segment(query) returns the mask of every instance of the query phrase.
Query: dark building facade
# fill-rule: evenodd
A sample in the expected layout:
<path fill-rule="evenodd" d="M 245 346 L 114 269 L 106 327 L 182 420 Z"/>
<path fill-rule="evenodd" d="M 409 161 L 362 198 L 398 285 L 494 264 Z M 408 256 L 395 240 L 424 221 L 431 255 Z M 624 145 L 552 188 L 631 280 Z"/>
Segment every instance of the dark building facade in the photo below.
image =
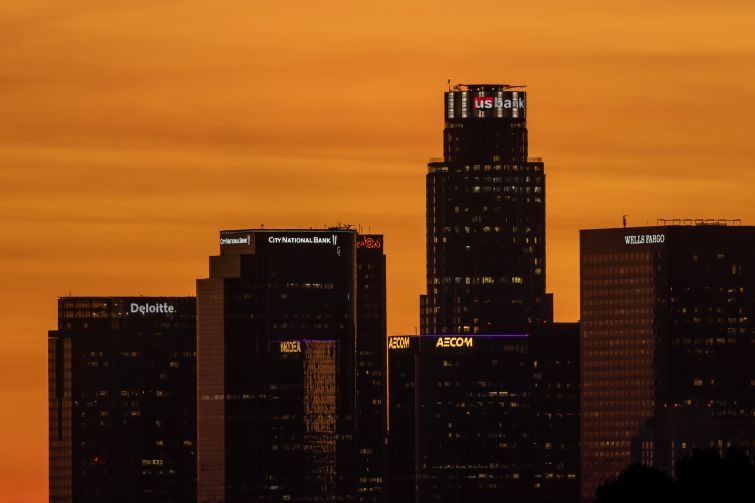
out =
<path fill-rule="evenodd" d="M 532 420 L 532 378 L 526 335 L 497 335 L 472 335 L 401 337 L 389 337 L 389 361 L 391 397 L 389 414 L 390 462 L 391 475 L 388 486 L 392 501 L 489 502 L 509 498 L 513 501 L 530 501 L 535 459 L 533 437 L 535 430 Z M 404 476 L 413 461 L 413 478 Z M 414 410 L 410 417 L 409 408 L 413 405 Z"/>
<path fill-rule="evenodd" d="M 183 502 L 196 500 L 196 378 L 195 299 L 191 297 L 65 297 L 58 300 L 58 328 L 48 335 L 49 418 L 49 501 L 54 502 Z"/>
<path fill-rule="evenodd" d="M 524 501 L 575 501 L 578 497 L 579 388 L 577 324 L 553 324 L 553 299 L 545 290 L 545 172 L 541 158 L 528 158 L 527 94 L 505 84 L 458 85 L 444 95 L 444 158 L 430 161 L 426 177 L 426 294 L 420 297 L 420 338 L 408 346 L 415 353 L 410 372 L 395 367 L 407 365 L 403 351 L 389 350 L 390 384 L 389 441 L 410 431 L 395 423 L 394 415 L 401 414 L 408 384 L 393 382 L 393 375 L 413 379 L 415 488 L 416 501 L 498 501 L 502 498 Z M 388 490 L 408 491 L 409 484 L 391 470 Z M 434 346 L 446 336 L 465 343 L 458 347 Z M 402 446 L 390 446 L 390 455 L 409 460 Z"/>
<path fill-rule="evenodd" d="M 591 501 L 597 485 L 632 463 L 633 444 L 641 446 L 634 460 L 670 468 L 677 453 L 667 452 L 672 441 L 679 438 L 681 448 L 711 436 L 716 438 L 708 444 L 724 448 L 731 442 L 753 449 L 755 409 L 755 360 L 753 355 L 755 302 L 755 228 L 699 221 L 696 225 L 664 225 L 653 227 L 583 230 L 580 235 L 581 262 L 582 494 L 584 501 Z M 696 425 L 705 425 L 708 417 L 716 434 Z M 667 439 L 654 449 L 653 439 Z M 681 409 L 670 414 L 668 408 Z M 675 426 L 686 422 L 685 429 Z"/>
<path fill-rule="evenodd" d="M 413 503 L 416 499 L 416 399 L 415 372 L 416 360 L 419 344 L 419 337 L 401 336 L 390 336 L 388 340 L 388 414 L 386 488 L 387 502 L 392 503 L 396 502 Z"/>
<path fill-rule="evenodd" d="M 534 495 L 532 501 L 560 503 L 575 503 L 579 501 L 580 483 L 580 376 L 579 323 L 551 323 L 534 328 L 529 340 L 533 384 L 532 407 L 536 429 L 534 437 L 535 457 L 533 481 Z"/>
<path fill-rule="evenodd" d="M 530 323 L 548 320 L 551 309 L 545 291 L 545 180 L 543 162 L 529 159 L 526 117 L 527 100 L 525 92 L 511 91 L 507 85 L 460 85 L 445 94 L 444 158 L 429 162 L 426 183 L 427 294 L 421 297 L 421 334 L 494 333 L 504 331 L 525 332 Z"/>
<path fill-rule="evenodd" d="M 421 502 L 444 501 L 456 502 L 531 501 L 574 503 L 579 500 L 579 374 L 578 323 L 545 325 L 531 334 L 505 334 L 394 336 L 388 338 L 389 406 L 387 493 L 391 502 Z"/>
<path fill-rule="evenodd" d="M 372 502 L 384 502 L 386 431 L 386 339 L 387 333 L 386 300 L 386 258 L 384 252 L 384 239 L 382 235 L 360 235 L 356 237 L 357 263 L 357 434 L 357 501 Z"/>
<path fill-rule="evenodd" d="M 383 434 L 358 436 L 360 423 L 385 424 L 384 414 L 378 421 L 372 399 L 383 388 L 381 368 L 373 368 L 380 356 L 370 350 L 374 345 L 366 340 L 378 336 L 385 319 L 385 287 L 378 286 L 385 273 L 381 247 L 365 259 L 360 276 L 357 232 L 347 228 L 320 230 L 246 230 L 221 232 L 219 256 L 210 257 L 210 278 L 197 280 L 198 344 L 198 498 L 200 502 L 281 501 L 355 501 L 360 493 L 367 500 L 379 493 L 374 486 L 382 479 L 380 454 L 384 441 Z M 373 316 L 361 332 L 357 324 L 360 288 L 374 292 L 363 307 Z M 377 461 L 365 453 L 370 449 L 376 452 Z M 363 405 L 363 398 L 369 398 L 369 405 Z M 364 381 L 371 385 L 362 391 Z"/>

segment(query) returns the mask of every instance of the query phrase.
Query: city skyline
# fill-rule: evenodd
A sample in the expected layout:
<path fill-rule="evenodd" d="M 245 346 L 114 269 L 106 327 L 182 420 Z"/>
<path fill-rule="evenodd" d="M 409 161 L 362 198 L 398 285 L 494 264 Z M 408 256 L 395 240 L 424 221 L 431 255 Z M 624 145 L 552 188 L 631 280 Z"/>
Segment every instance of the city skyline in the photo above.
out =
<path fill-rule="evenodd" d="M 353 6 L 299 7 L 292 25 L 275 6 L 261 12 L 231 1 L 216 8 L 209 4 L 143 3 L 102 7 L 83 1 L 66 8 L 40 2 L 7 2 L 0 10 L 5 27 L 0 86 L 0 171 L 3 231 L 0 235 L 3 306 L 2 399 L 29 414 L 2 418 L 3 450 L 0 459 L 0 500 L 43 501 L 46 493 L 46 333 L 56 318 L 53 299 L 67 295 L 191 295 L 220 228 L 327 226 L 346 221 L 384 235 L 392 254 L 388 266 L 388 334 L 413 333 L 418 326 L 417 295 L 424 290 L 424 173 L 428 156 L 439 156 L 440 97 L 449 76 L 453 81 L 526 83 L 531 105 L 531 155 L 543 157 L 548 167 L 548 292 L 554 292 L 557 321 L 578 319 L 578 229 L 619 226 L 625 213 L 631 226 L 653 224 L 658 217 L 727 217 L 753 223 L 751 160 L 755 151 L 747 138 L 753 127 L 755 96 L 748 85 L 755 47 L 746 30 L 754 8 L 736 1 L 715 10 L 679 4 L 649 8 L 650 4 L 610 9 L 595 3 L 569 12 L 557 4 L 516 10 L 521 23 L 490 41 L 493 21 L 511 11 L 481 3 L 481 15 L 435 4 L 382 12 L 362 11 Z M 328 20 L 324 27 L 305 24 L 313 15 Z"/>

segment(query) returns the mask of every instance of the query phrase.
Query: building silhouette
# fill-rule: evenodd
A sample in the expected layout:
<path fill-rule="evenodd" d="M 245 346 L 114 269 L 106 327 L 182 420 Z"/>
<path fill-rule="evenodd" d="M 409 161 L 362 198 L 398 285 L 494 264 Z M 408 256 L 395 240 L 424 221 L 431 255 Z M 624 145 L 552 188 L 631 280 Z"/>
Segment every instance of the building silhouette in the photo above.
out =
<path fill-rule="evenodd" d="M 509 90 L 511 85 L 462 85 L 444 94 L 445 123 L 443 134 L 444 157 L 429 163 L 426 178 L 426 295 L 421 297 L 421 334 L 495 333 L 501 331 L 526 332 L 530 324 L 546 321 L 551 317 L 552 303 L 545 291 L 545 182 L 544 165 L 540 159 L 528 158 L 528 134 L 526 120 L 527 97 L 525 92 Z"/>
<path fill-rule="evenodd" d="M 381 497 L 385 419 L 383 366 L 384 350 L 371 339 L 385 340 L 385 275 L 381 236 L 360 236 L 348 227 L 322 230 L 257 229 L 220 232 L 220 255 L 210 257 L 210 276 L 197 281 L 198 341 L 198 498 L 199 502 L 284 501 L 373 501 Z M 363 431 L 367 425 L 378 428 L 374 431 Z M 363 330 L 358 327 L 360 319 L 365 318 Z"/>
<path fill-rule="evenodd" d="M 444 158 L 429 162 L 426 183 L 427 219 L 427 293 L 420 298 L 421 335 L 417 338 L 392 338 L 389 342 L 389 465 L 388 494 L 396 501 L 499 501 L 503 498 L 522 501 L 574 501 L 578 500 L 579 381 L 578 325 L 552 323 L 552 296 L 545 292 L 545 176 L 542 160 L 529 158 L 526 120 L 527 94 L 509 85 L 459 85 L 445 94 Z M 414 409 L 412 421 L 407 423 L 408 410 Z"/>
<path fill-rule="evenodd" d="M 713 447 L 724 448 L 730 443 L 753 446 L 755 415 L 755 359 L 753 355 L 755 302 L 755 227 L 732 226 L 724 222 L 700 221 L 696 222 L 665 222 L 655 227 L 584 230 L 580 233 L 581 312 L 582 447 L 583 501 L 591 501 L 597 485 L 621 471 L 632 461 L 633 442 L 636 460 L 669 468 L 690 444 L 702 443 L 714 433 L 701 426 L 709 421 L 715 428 Z M 680 450 L 671 453 L 669 448 L 678 441 Z M 668 408 L 680 409 L 669 414 Z"/>
<path fill-rule="evenodd" d="M 117 502 L 186 502 L 196 500 L 196 457 L 195 299 L 191 297 L 65 297 L 58 300 L 58 328 L 48 333 L 49 408 L 49 500 L 56 503 Z"/>

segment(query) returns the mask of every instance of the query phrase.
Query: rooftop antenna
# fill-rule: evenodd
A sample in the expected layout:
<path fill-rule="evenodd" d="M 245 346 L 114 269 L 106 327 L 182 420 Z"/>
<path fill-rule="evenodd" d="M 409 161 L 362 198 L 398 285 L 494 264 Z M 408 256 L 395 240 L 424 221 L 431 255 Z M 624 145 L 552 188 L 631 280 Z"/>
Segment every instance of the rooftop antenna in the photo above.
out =
<path fill-rule="evenodd" d="M 627 220 L 628 214 L 627 216 L 626 214 L 622 216 L 623 223 L 623 227 L 626 228 L 627 226 Z"/>
<path fill-rule="evenodd" d="M 449 78 L 447 83 L 448 85 L 448 90 L 450 93 L 451 89 L 451 78 Z"/>

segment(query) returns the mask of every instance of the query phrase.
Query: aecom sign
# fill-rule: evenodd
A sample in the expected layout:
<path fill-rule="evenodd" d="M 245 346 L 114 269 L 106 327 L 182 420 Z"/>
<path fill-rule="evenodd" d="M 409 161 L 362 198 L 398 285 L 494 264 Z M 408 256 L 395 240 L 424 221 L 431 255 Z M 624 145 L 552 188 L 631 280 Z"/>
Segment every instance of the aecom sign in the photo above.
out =
<path fill-rule="evenodd" d="M 388 345 L 388 349 L 405 349 L 409 347 L 410 343 L 408 336 L 401 336 L 399 337 L 393 337 L 389 338 Z"/>
<path fill-rule="evenodd" d="M 436 342 L 436 348 L 440 347 L 447 348 L 473 347 L 473 337 L 439 337 Z"/>

